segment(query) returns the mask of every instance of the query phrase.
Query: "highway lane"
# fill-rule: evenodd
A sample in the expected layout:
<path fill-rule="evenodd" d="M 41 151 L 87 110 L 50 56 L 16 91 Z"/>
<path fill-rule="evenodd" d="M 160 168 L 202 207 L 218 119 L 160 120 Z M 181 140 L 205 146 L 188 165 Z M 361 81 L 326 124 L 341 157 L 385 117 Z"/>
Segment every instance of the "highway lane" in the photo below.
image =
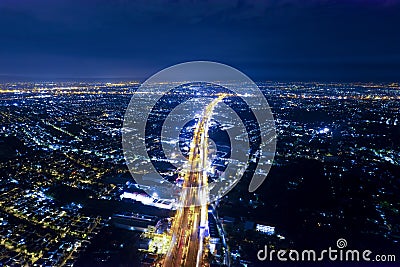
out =
<path fill-rule="evenodd" d="M 212 101 L 205 109 L 199 121 L 196 126 L 190 148 L 188 164 L 184 174 L 185 177 L 180 201 L 181 205 L 174 218 L 171 228 L 172 240 L 170 250 L 165 257 L 163 265 L 166 267 L 185 266 L 203 266 L 208 264 L 203 262 L 204 252 L 204 240 L 206 229 L 208 222 L 208 193 L 207 189 L 208 181 L 207 175 L 208 159 L 208 125 L 212 116 L 215 107 L 221 100 L 227 96 L 226 94 L 220 94 L 217 98 Z"/>

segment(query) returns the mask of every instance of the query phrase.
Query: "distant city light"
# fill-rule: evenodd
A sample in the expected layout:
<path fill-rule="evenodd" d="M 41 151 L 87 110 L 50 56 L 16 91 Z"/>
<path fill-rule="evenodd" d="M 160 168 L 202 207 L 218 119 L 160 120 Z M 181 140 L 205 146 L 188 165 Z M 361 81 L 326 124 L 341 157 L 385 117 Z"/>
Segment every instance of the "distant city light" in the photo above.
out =
<path fill-rule="evenodd" d="M 258 231 L 264 233 L 268 235 L 272 235 L 275 234 L 275 227 L 271 226 L 264 225 L 258 224 L 256 226 L 256 231 Z"/>
<path fill-rule="evenodd" d="M 323 134 L 321 133 L 327 133 L 331 130 L 329 128 L 325 127 L 325 128 L 320 130 L 319 133 Z"/>

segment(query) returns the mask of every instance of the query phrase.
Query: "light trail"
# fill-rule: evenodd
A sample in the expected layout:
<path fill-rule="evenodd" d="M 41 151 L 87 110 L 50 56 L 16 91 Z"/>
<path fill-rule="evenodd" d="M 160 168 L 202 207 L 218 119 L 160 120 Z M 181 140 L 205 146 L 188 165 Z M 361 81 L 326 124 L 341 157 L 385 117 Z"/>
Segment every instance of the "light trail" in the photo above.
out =
<path fill-rule="evenodd" d="M 200 119 L 196 125 L 190 147 L 188 163 L 184 171 L 184 181 L 180 198 L 180 204 L 172 224 L 170 232 L 172 236 L 172 240 L 170 248 L 163 262 L 163 266 L 167 267 L 186 266 L 205 266 L 209 265 L 204 261 L 205 238 L 208 226 L 208 178 L 207 173 L 208 163 L 208 133 L 209 123 L 215 108 L 219 102 L 225 98 L 228 94 L 219 94 L 218 98 L 214 99 L 211 103 L 207 105 Z"/>

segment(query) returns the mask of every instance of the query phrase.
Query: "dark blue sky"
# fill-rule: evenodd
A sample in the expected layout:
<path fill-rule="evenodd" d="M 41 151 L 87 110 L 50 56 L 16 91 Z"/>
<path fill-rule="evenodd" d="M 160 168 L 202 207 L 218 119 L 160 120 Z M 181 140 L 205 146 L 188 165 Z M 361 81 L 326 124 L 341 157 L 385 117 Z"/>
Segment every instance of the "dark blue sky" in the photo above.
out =
<path fill-rule="evenodd" d="M 345 81 L 400 81 L 400 0 L 350 0 L 346 1 L 288 0 L 215 0 L 193 0 L 189 1 L 177 0 L 135 1 L 119 0 L 0 0 L 0 77 L 13 76 L 29 77 L 33 79 L 100 78 L 106 77 L 145 78 L 167 66 L 186 61 L 197 60 L 208 60 L 221 62 L 237 68 L 256 80 Z"/>

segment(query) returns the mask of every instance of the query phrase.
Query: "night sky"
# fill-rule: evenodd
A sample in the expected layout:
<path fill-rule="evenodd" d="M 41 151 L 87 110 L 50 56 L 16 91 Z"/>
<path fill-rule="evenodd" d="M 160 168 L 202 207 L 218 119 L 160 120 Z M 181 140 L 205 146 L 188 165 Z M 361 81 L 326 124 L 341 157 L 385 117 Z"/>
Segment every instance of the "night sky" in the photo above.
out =
<path fill-rule="evenodd" d="M 221 62 L 237 68 L 256 80 L 307 81 L 400 81 L 400 0 L 350 0 L 346 1 L 288 0 L 219 0 L 165 1 L 89 0 L 0 0 L 0 80 L 12 77 L 49 80 L 83 78 L 122 78 L 143 79 L 168 66 L 191 60 L 208 60 Z"/>

